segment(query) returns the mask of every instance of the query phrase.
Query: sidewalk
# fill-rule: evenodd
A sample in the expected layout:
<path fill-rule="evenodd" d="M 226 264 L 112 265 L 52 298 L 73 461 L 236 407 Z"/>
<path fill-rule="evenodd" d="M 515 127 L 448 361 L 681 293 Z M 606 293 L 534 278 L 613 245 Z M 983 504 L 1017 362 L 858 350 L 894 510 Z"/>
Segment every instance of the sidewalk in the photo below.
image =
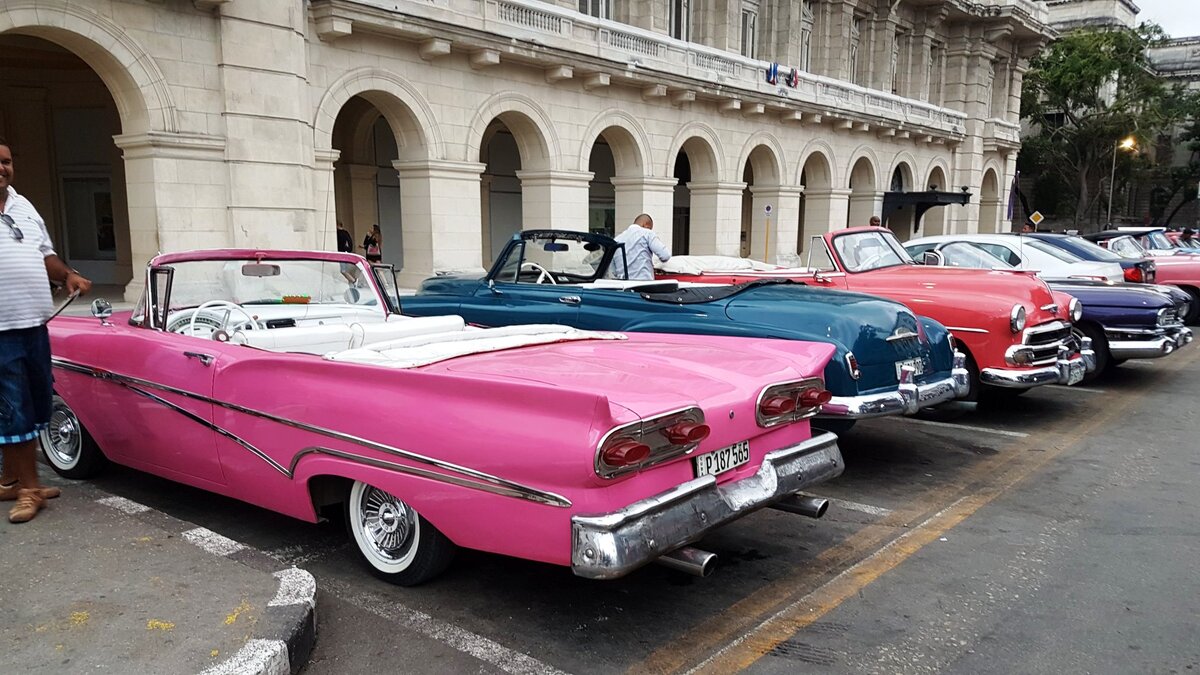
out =
<path fill-rule="evenodd" d="M 315 583 L 310 573 L 296 568 L 285 569 L 273 559 L 219 535 L 80 482 L 60 480 L 42 466 L 44 483 L 61 487 L 64 493 L 29 523 L 15 525 L 0 517 L 0 651 L 6 673 L 108 672 L 121 673 L 294 673 L 306 662 L 315 636 Z M 5 515 L 11 502 L 2 502 Z"/>

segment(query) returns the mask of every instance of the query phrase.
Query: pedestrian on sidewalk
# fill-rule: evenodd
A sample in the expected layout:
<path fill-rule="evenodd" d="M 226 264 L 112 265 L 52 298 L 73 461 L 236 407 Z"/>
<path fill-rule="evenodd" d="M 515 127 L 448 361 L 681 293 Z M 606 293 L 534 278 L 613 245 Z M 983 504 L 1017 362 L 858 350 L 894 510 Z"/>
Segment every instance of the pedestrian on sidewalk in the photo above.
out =
<path fill-rule="evenodd" d="M 372 263 L 378 263 L 382 262 L 382 254 L 381 249 L 383 242 L 381 231 L 378 224 L 374 224 L 371 231 L 364 239 L 363 247 L 365 251 L 365 256 L 368 261 Z"/>
<path fill-rule="evenodd" d="M 49 337 L 46 323 L 54 312 L 49 283 L 63 284 L 69 293 L 87 293 L 92 283 L 70 267 L 56 255 L 44 222 L 30 201 L 16 192 L 12 186 L 14 167 L 11 145 L 0 137 L 0 242 L 0 321 L 0 454 L 3 460 L 0 475 L 0 501 L 16 500 L 9 513 L 9 522 L 20 523 L 33 519 L 48 499 L 59 496 L 58 488 L 43 488 L 38 480 L 36 453 L 39 433 L 49 423 L 53 396 Z"/>

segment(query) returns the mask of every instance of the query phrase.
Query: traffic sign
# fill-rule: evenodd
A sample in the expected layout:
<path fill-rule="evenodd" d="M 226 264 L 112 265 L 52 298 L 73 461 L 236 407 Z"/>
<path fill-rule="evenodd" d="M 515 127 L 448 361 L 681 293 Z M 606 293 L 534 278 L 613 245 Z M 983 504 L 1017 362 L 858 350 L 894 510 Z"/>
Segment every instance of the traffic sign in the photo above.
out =
<path fill-rule="evenodd" d="M 764 211 L 767 216 L 770 216 L 773 210 L 773 208 L 771 204 L 766 204 L 764 207 Z"/>
<path fill-rule="evenodd" d="M 1029 215 L 1029 220 L 1035 225 L 1040 224 L 1045 218 L 1039 211 L 1035 211 Z"/>

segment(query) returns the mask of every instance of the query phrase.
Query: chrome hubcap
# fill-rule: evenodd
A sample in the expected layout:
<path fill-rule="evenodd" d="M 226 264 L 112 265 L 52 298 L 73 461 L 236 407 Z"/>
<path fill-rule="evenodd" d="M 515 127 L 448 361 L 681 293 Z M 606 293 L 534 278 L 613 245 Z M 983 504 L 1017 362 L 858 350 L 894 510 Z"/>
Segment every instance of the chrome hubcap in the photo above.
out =
<path fill-rule="evenodd" d="M 57 407 L 53 412 L 45 434 L 48 443 L 46 449 L 60 465 L 69 466 L 77 462 L 81 448 L 81 436 L 78 421 L 69 409 Z"/>
<path fill-rule="evenodd" d="M 366 539 L 381 557 L 392 560 L 402 559 L 411 546 L 416 514 L 408 505 L 391 494 L 374 487 L 364 490 L 360 500 L 360 528 Z"/>

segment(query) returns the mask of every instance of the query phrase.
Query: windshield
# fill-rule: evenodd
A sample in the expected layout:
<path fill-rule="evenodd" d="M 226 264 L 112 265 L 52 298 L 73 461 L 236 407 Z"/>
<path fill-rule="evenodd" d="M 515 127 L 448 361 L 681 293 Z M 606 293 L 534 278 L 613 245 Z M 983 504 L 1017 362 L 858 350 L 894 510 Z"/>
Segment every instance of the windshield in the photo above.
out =
<path fill-rule="evenodd" d="M 1146 252 L 1138 242 L 1131 237 L 1127 236 L 1113 238 L 1109 240 L 1109 249 L 1122 257 L 1139 259 L 1146 256 Z"/>
<path fill-rule="evenodd" d="M 1023 238 L 1024 244 L 1064 262 L 1072 263 L 1083 262 L 1082 258 L 1070 252 L 1042 241 L 1031 238 Z"/>
<path fill-rule="evenodd" d="M 1118 262 L 1124 259 L 1121 256 L 1092 242 L 1077 236 L 1072 236 L 1067 238 L 1071 245 L 1078 250 L 1082 250 L 1094 260 L 1104 262 Z"/>
<path fill-rule="evenodd" d="M 591 282 L 604 275 L 603 266 L 606 250 L 602 244 L 573 237 L 571 232 L 561 235 L 549 235 L 522 240 L 509 247 L 496 269 L 494 280 L 499 282 L 518 283 L 541 283 L 550 284 Z M 626 270 L 623 261 L 623 247 L 617 247 L 609 278 L 626 278 Z"/>
<path fill-rule="evenodd" d="M 966 243 L 957 242 L 946 245 L 940 251 L 944 259 L 944 266 L 951 267 L 986 269 L 1014 269 L 1011 265 L 981 249 Z"/>
<path fill-rule="evenodd" d="M 1175 247 L 1163 231 L 1153 231 L 1144 235 L 1149 248 L 1154 249 L 1169 250 Z"/>
<path fill-rule="evenodd" d="M 365 272 L 358 266 L 335 262 L 311 260 L 275 260 L 263 262 L 245 260 L 208 260 L 173 263 L 174 274 L 170 292 L 169 305 L 171 310 L 187 308 L 217 300 L 243 305 L 316 304 L 335 304 L 378 305 L 378 300 L 374 291 L 365 278 Z"/>
<path fill-rule="evenodd" d="M 862 272 L 887 267 L 908 264 L 913 261 L 891 234 L 874 231 L 839 235 L 833 239 L 834 247 L 846 270 L 852 272 Z"/>

